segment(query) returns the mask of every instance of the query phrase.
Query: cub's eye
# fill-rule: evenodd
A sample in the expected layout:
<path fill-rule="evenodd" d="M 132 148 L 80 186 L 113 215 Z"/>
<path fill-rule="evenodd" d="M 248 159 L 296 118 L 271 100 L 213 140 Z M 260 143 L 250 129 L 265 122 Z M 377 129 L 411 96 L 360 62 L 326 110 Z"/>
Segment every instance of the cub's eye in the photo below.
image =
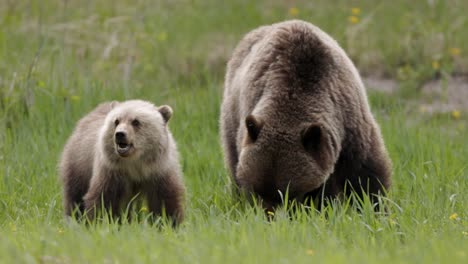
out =
<path fill-rule="evenodd" d="M 115 126 L 118 126 L 119 125 L 119 121 L 117 118 L 114 122 Z"/>
<path fill-rule="evenodd" d="M 132 121 L 132 126 L 137 127 L 139 127 L 141 125 L 139 121 L 136 119 Z"/>

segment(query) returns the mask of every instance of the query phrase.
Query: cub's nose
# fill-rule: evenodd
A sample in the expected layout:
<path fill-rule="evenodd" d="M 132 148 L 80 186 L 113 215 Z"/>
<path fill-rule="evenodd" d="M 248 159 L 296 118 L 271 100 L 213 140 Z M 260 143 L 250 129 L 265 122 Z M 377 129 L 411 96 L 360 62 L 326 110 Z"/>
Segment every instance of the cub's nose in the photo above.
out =
<path fill-rule="evenodd" d="M 115 134 L 115 138 L 117 142 L 121 141 L 125 141 L 126 139 L 126 133 L 124 132 L 118 131 L 120 132 L 116 132 Z"/>

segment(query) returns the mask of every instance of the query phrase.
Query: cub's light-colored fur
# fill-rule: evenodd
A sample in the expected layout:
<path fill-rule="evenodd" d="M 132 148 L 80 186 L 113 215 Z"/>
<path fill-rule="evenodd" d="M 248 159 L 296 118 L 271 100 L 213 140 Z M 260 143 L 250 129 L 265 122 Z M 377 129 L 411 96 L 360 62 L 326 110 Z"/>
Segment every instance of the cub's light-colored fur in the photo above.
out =
<path fill-rule="evenodd" d="M 65 213 L 70 216 L 77 206 L 82 214 L 86 212 L 89 218 L 93 218 L 95 207 L 100 208 L 102 200 L 106 209 L 111 211 L 117 217 L 120 213 L 136 195 L 145 196 L 147 200 L 149 210 L 156 215 L 160 215 L 163 209 L 178 224 L 183 218 L 183 204 L 184 188 L 176 144 L 167 126 L 168 121 L 172 114 L 172 109 L 167 106 L 157 107 L 148 102 L 139 100 L 121 102 L 103 103 L 79 121 L 75 130 L 65 146 L 60 163 L 59 170 L 64 186 L 64 201 Z M 133 146 L 131 154 L 127 157 L 120 156 L 116 150 L 115 135 L 116 130 L 125 132 L 128 140 Z M 138 120 L 139 126 L 132 125 L 133 120 Z M 115 120 L 120 120 L 117 126 Z"/>

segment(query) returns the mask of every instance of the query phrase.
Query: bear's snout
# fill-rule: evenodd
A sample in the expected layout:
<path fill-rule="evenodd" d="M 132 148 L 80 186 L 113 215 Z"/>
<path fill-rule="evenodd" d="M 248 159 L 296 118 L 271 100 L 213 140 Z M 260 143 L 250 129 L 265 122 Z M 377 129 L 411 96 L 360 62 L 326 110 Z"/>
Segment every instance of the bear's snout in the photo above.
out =
<path fill-rule="evenodd" d="M 262 201 L 264 208 L 267 208 L 274 207 L 282 203 L 283 198 L 281 194 L 282 192 L 278 190 L 275 186 L 266 186 L 268 187 L 263 186 L 259 188 L 256 186 L 254 187 L 254 192 L 259 195 Z"/>
<path fill-rule="evenodd" d="M 117 143 L 123 143 L 127 141 L 127 134 L 125 132 L 119 131 L 115 133 L 115 139 Z"/>

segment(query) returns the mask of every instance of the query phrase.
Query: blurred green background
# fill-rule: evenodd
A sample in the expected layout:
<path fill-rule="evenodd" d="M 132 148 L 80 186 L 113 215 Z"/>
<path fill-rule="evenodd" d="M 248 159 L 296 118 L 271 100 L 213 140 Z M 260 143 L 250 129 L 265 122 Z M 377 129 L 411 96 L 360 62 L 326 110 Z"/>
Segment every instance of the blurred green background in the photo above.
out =
<path fill-rule="evenodd" d="M 28 1 L 0 0 L 0 263 L 143 263 L 159 261 L 165 263 L 278 263 L 301 262 L 362 263 L 467 262 L 467 156 L 468 62 L 467 53 L 468 1 L 403 1 L 223 1 L 201 0 L 148 1 L 138 0 Z M 229 179 L 224 168 L 218 133 L 219 109 L 226 63 L 234 47 L 244 34 L 261 25 L 288 19 L 302 19 L 317 25 L 337 40 L 355 63 L 367 85 L 371 106 L 380 125 L 394 165 L 394 183 L 388 199 L 392 209 L 389 215 L 376 215 L 367 206 L 360 214 L 344 205 L 335 205 L 320 213 L 299 213 L 291 219 L 284 210 L 278 210 L 275 222 L 267 222 L 262 211 L 231 197 Z M 179 230 L 152 227 L 145 221 L 121 225 L 106 223 L 88 228 L 78 224 L 68 224 L 63 221 L 61 190 L 56 168 L 60 153 L 77 120 L 103 101 L 142 98 L 158 105 L 169 104 L 175 110 L 169 126 L 178 143 L 187 189 L 187 219 Z"/>

